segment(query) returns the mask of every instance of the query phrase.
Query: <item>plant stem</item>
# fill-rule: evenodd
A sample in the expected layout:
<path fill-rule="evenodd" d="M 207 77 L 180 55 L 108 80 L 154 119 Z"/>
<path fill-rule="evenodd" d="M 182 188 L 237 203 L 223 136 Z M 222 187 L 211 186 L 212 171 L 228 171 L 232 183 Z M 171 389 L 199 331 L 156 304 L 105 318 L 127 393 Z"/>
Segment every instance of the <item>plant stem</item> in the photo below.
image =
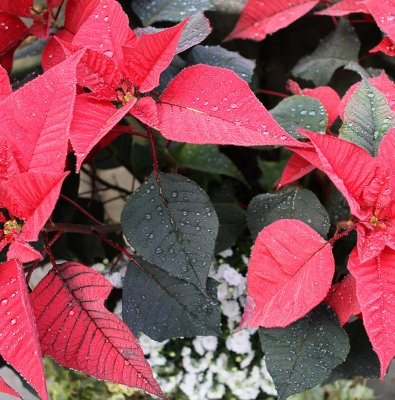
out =
<path fill-rule="evenodd" d="M 84 209 L 77 203 L 73 200 L 71 199 L 67 196 L 63 194 L 60 194 L 60 197 L 67 201 L 74 206 L 81 212 L 94 222 L 99 225 L 103 225 L 103 223 L 98 220 L 92 215 Z"/>

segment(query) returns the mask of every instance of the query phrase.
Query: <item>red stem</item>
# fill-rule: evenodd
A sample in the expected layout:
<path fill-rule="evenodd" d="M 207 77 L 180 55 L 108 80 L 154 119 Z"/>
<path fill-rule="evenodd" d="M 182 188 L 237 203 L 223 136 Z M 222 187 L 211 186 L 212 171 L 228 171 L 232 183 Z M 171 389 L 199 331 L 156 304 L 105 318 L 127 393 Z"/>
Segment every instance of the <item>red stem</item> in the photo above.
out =
<path fill-rule="evenodd" d="M 290 96 L 287 94 L 282 93 L 275 91 L 264 89 L 258 89 L 259 92 L 266 94 L 273 95 L 279 97 L 286 98 Z"/>
<path fill-rule="evenodd" d="M 158 176 L 159 170 L 158 162 L 157 157 L 156 151 L 154 138 L 153 135 L 151 128 L 147 126 L 146 128 L 147 134 L 147 135 L 149 138 L 151 146 L 153 162 L 153 166 L 156 176 Z"/>
<path fill-rule="evenodd" d="M 338 240 L 345 236 L 346 236 L 351 232 L 357 228 L 357 223 L 351 226 L 351 227 L 340 233 L 338 233 L 336 232 L 334 236 L 329 240 L 329 243 L 332 245 Z"/>
<path fill-rule="evenodd" d="M 98 220 L 92 215 L 84 209 L 77 203 L 64 194 L 60 194 L 60 197 L 67 201 L 74 206 L 80 211 L 94 222 L 99 225 L 103 225 L 103 223 Z"/>

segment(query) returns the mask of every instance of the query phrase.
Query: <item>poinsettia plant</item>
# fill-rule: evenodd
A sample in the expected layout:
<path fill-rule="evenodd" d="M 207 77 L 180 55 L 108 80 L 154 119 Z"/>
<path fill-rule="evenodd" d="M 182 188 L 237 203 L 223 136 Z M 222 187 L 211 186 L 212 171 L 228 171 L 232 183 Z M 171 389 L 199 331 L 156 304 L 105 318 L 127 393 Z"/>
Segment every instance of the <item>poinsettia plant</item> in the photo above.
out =
<path fill-rule="evenodd" d="M 246 238 L 245 217 L 254 242 L 248 272 L 248 294 L 240 329 L 257 326 L 266 361 L 281 399 L 322 382 L 345 374 L 375 376 L 380 362 L 382 379 L 395 353 L 394 305 L 395 220 L 395 85 L 381 64 L 366 65 L 358 56 L 361 44 L 353 25 L 368 25 L 380 39 L 373 45 L 364 43 L 365 59 L 393 56 L 395 1 L 342 0 L 332 5 L 316 0 L 269 1 L 248 0 L 234 28 L 220 37 L 230 49 L 216 45 L 215 20 L 223 5 L 201 2 L 132 1 L 132 6 L 113 0 L 80 0 L 52 1 L 39 5 L 27 1 L 0 0 L 0 128 L 0 211 L 2 263 L 0 267 L 0 356 L 27 381 L 42 399 L 48 399 L 42 359 L 46 354 L 62 365 L 102 379 L 140 389 L 165 400 L 134 334 L 144 333 L 156 340 L 219 334 L 221 325 L 216 282 L 209 274 L 214 254 Z M 330 32 L 312 53 L 297 60 L 291 72 L 301 83 L 282 77 L 290 95 L 259 87 L 265 80 L 256 73 L 253 81 L 254 62 L 231 50 L 234 39 L 275 40 L 278 31 L 292 28 L 299 18 L 329 22 Z M 111 302 L 118 294 L 107 279 L 88 265 L 99 259 L 123 256 L 130 260 L 122 290 L 123 320 L 113 313 Z M 44 39 L 39 76 L 10 83 L 9 76 L 18 59 L 18 51 L 38 43 L 34 37 Z M 102 178 L 98 171 L 121 165 L 142 183 L 135 191 Z M 100 192 L 114 189 L 125 202 L 119 221 L 109 221 Z M 30 276 L 47 256 L 53 267 L 33 289 Z M 286 97 L 268 112 L 263 95 Z M 80 179 L 91 179 L 88 199 L 79 188 Z M 1 379 L 0 391 L 19 396 Z M 244 166 L 253 157 L 255 172 Z M 359 367 L 364 359 L 367 363 L 366 372 Z M 303 178 L 303 187 L 293 182 Z M 255 180 L 259 168 L 263 177 Z M 205 38 L 210 46 L 199 45 Z M 308 80 L 316 87 L 305 87 Z"/>

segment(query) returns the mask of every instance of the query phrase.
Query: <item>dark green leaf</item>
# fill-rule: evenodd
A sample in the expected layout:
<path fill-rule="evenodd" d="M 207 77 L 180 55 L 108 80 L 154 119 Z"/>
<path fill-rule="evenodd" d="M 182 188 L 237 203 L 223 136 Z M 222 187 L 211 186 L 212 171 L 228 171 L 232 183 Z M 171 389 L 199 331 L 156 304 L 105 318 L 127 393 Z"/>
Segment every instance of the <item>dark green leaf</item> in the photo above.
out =
<path fill-rule="evenodd" d="M 257 158 L 258 167 L 262 173 L 262 175 L 259 182 L 263 189 L 267 192 L 273 191 L 276 184 L 280 179 L 288 159 L 281 159 L 278 161 L 270 161 L 264 160 L 260 158 Z"/>
<path fill-rule="evenodd" d="M 235 244 L 238 238 L 243 231 L 246 227 L 246 212 L 242 208 L 237 205 L 233 203 L 221 203 L 217 204 L 214 204 L 219 220 L 220 226 L 215 249 L 216 253 L 220 252 L 226 249 Z"/>
<path fill-rule="evenodd" d="M 340 379 L 351 379 L 358 375 L 367 378 L 378 378 L 380 375 L 380 363 L 377 355 L 374 351 L 364 328 L 362 320 L 358 320 L 346 325 L 345 329 L 349 337 L 350 343 L 350 351 L 345 361 L 334 369 L 327 381 L 330 382 Z"/>
<path fill-rule="evenodd" d="M 330 217 L 331 221 L 337 222 L 350 219 L 350 209 L 347 201 L 340 191 L 333 185 L 331 188 L 330 197 L 328 203 L 327 210 Z"/>
<path fill-rule="evenodd" d="M 270 111 L 272 115 L 275 119 L 288 133 L 296 138 L 302 138 L 303 136 L 298 133 L 296 129 L 300 128 L 319 133 L 325 133 L 328 122 L 328 117 L 325 109 L 319 100 L 311 97 L 299 95 L 295 95 L 282 100 L 275 108 Z"/>
<path fill-rule="evenodd" d="M 255 66 L 255 61 L 242 57 L 238 52 L 230 51 L 219 46 L 203 46 L 199 45 L 194 47 L 189 54 L 187 60 L 188 64 L 203 64 L 231 69 L 244 80 L 251 82 L 252 77 Z"/>
<path fill-rule="evenodd" d="M 330 374 L 331 370 L 345 360 L 349 350 L 349 342 L 346 332 L 341 328 L 334 312 L 327 305 L 321 305 L 299 320 L 284 328 L 260 328 L 259 332 L 262 349 L 265 354 L 267 367 L 274 381 L 278 394 L 278 399 L 283 400 L 293 394 L 301 392 L 320 383 Z"/>
<path fill-rule="evenodd" d="M 248 186 L 248 184 L 239 170 L 229 158 L 219 150 L 218 146 L 214 145 L 181 144 L 180 144 L 176 144 L 178 145 L 171 151 L 174 158 L 181 166 L 200 171 L 205 172 L 225 175 L 236 179 Z"/>
<path fill-rule="evenodd" d="M 137 257 L 139 266 L 132 262 L 128 266 L 124 282 L 123 295 L 123 319 L 135 333 L 143 332 L 153 339 L 159 341 L 175 337 L 191 337 L 199 335 L 220 335 L 220 310 L 217 298 L 217 282 L 210 278 L 207 282 L 207 293 L 203 293 L 195 286 L 177 278 L 172 277 L 160 268 Z"/>
<path fill-rule="evenodd" d="M 187 17 L 192 15 L 198 12 L 210 9 L 212 6 L 211 0 L 201 0 L 197 3 L 196 0 L 134 0 L 132 3 L 133 10 L 138 16 L 144 25 L 149 25 L 157 21 L 172 21 L 176 22 L 181 21 Z"/>
<path fill-rule="evenodd" d="M 314 194 L 307 189 L 295 188 L 297 189 L 289 188 L 273 194 L 262 194 L 253 198 L 250 203 L 247 212 L 248 227 L 254 240 L 260 231 L 265 227 L 278 220 L 283 219 L 297 219 L 302 221 L 318 232 L 321 236 L 326 237 L 329 229 L 329 217 L 325 209 Z"/>
<path fill-rule="evenodd" d="M 209 267 L 214 253 L 215 240 L 218 232 L 218 219 L 212 204 L 204 191 L 191 180 L 180 175 L 158 173 L 158 177 L 153 173 L 148 180 L 143 183 L 140 188 L 129 197 L 122 212 L 121 221 L 126 238 L 139 254 L 171 275 L 196 285 L 202 290 L 205 290 Z"/>
<path fill-rule="evenodd" d="M 335 31 L 325 38 L 321 42 L 314 52 L 310 55 L 302 58 L 292 70 L 294 76 L 313 81 L 316 86 L 325 85 L 329 82 L 334 72 L 339 68 L 346 65 L 351 61 L 357 61 L 360 46 L 360 42 L 354 29 L 345 19 L 340 19 Z"/>
<path fill-rule="evenodd" d="M 339 132 L 339 137 L 349 141 L 363 148 L 373 156 L 377 156 L 379 145 L 384 136 L 390 128 L 394 126 L 393 119 L 393 114 L 383 93 L 378 90 L 366 80 L 363 80 L 357 90 L 351 97 L 345 109 L 344 122 Z"/>
<path fill-rule="evenodd" d="M 166 87 L 167 87 L 171 80 L 183 70 L 187 65 L 187 64 L 181 57 L 176 55 L 173 59 L 169 66 L 161 73 L 160 78 L 160 82 L 159 86 L 155 89 L 158 93 L 162 93 Z"/>

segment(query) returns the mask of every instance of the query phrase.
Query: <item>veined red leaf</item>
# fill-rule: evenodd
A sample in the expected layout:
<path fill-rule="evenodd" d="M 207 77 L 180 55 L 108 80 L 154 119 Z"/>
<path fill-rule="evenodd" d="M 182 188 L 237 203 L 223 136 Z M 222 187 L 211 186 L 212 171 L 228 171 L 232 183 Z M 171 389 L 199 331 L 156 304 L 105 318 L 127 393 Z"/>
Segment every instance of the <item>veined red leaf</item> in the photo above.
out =
<path fill-rule="evenodd" d="M 13 15 L 18 16 L 31 17 L 30 10 L 32 8 L 33 4 L 33 0 L 20 0 L 16 1 L 10 0 L 0 0 L 0 11 L 6 12 Z"/>
<path fill-rule="evenodd" d="M 387 167 L 389 167 L 390 171 L 391 187 L 392 187 L 391 194 L 394 199 L 395 197 L 395 156 L 394 158 L 395 150 L 395 128 L 391 128 L 387 133 L 381 141 L 378 153 L 378 157 L 382 160 L 381 162 Z"/>
<path fill-rule="evenodd" d="M 383 70 L 378 76 L 368 79 L 369 83 L 370 83 L 377 89 L 383 93 L 387 100 L 388 104 L 392 111 L 395 111 L 395 83 L 388 77 Z M 341 100 L 339 106 L 339 115 L 342 120 L 344 120 L 345 109 L 350 99 L 359 87 L 361 83 L 360 81 L 349 88 Z"/>
<path fill-rule="evenodd" d="M 42 257 L 40 253 L 31 246 L 26 241 L 19 237 L 14 240 L 14 242 L 10 244 L 7 254 L 7 260 L 16 259 L 22 263 L 26 263 L 31 261 L 40 260 Z"/>
<path fill-rule="evenodd" d="M 365 150 L 350 142 L 334 137 L 327 135 L 316 134 L 311 132 L 303 131 L 311 140 L 316 150 L 322 164 L 323 169 L 332 181 L 346 198 L 350 206 L 351 211 L 353 215 L 363 218 L 365 215 L 360 206 L 364 188 L 374 178 L 376 167 L 376 160 L 372 157 Z"/>
<path fill-rule="evenodd" d="M 20 172 L 19 168 L 11 150 L 9 148 L 7 141 L 4 137 L 0 137 L 0 180 L 8 180 Z"/>
<path fill-rule="evenodd" d="M 62 0 L 47 0 L 47 2 L 48 8 L 52 9 L 57 7 L 64 1 Z"/>
<path fill-rule="evenodd" d="M 395 269 L 393 268 L 395 261 L 395 251 L 386 247 L 380 255 L 364 263 L 360 262 L 356 249 L 353 250 L 348 261 L 348 267 L 356 282 L 356 291 L 362 314 L 365 328 L 375 351 L 379 357 L 381 365 L 381 378 L 384 378 L 388 367 L 395 354 Z"/>
<path fill-rule="evenodd" d="M 338 16 L 342 16 L 347 15 L 351 13 L 364 13 L 368 14 L 369 12 L 363 0 L 340 0 L 340 1 L 325 9 L 315 13 L 318 15 Z"/>
<path fill-rule="evenodd" d="M 276 221 L 261 231 L 253 248 L 248 269 L 247 282 L 247 295 L 249 300 L 240 327 L 253 327 L 285 327 L 305 315 L 325 298 L 330 288 L 334 271 L 334 262 L 331 245 L 309 226 L 298 220 L 285 219 Z"/>
<path fill-rule="evenodd" d="M 117 109 L 114 105 L 107 101 L 97 100 L 85 94 L 77 95 L 74 110 L 74 114 L 70 130 L 70 141 L 75 152 L 77 160 L 77 172 L 79 171 L 84 160 L 91 150 L 129 111 L 136 102 L 136 98 L 132 99 L 121 108 Z"/>
<path fill-rule="evenodd" d="M 296 153 L 293 153 L 289 159 L 284 169 L 280 180 L 276 188 L 279 189 L 282 187 L 299 179 L 315 169 L 316 167 L 307 160 Z"/>
<path fill-rule="evenodd" d="M 76 89 L 76 67 L 82 55 L 80 52 L 54 67 L 11 94 L 1 103 L 0 112 L 0 129 L 8 142 L 22 171 L 63 172 L 67 153 L 69 129 L 73 113 Z"/>
<path fill-rule="evenodd" d="M 182 22 L 175 26 L 156 33 L 148 34 L 142 33 L 141 38 L 137 41 L 133 47 L 123 47 L 124 63 L 124 75 L 130 78 L 133 83 L 138 86 L 140 92 L 147 92 L 159 85 L 159 78 L 161 73 L 167 68 L 174 56 L 183 30 L 189 19 L 186 19 Z"/>
<path fill-rule="evenodd" d="M 98 378 L 142 389 L 162 399 L 166 398 L 157 383 L 153 378 L 151 369 L 137 340 L 129 329 L 118 316 L 110 312 L 104 307 L 104 303 L 112 289 L 111 285 L 101 274 L 90 268 L 78 263 L 69 262 L 60 265 L 50 271 L 47 275 L 37 286 L 30 295 L 35 316 L 43 354 L 49 355 L 62 365 L 71 368 L 76 369 Z"/>
<path fill-rule="evenodd" d="M 22 399 L 20 395 L 6 383 L 2 377 L 0 377 L 0 392 L 3 393 Z"/>
<path fill-rule="evenodd" d="M 395 42 L 391 40 L 388 36 L 385 36 L 380 42 L 380 43 L 370 50 L 371 53 L 378 52 L 380 51 L 389 56 L 395 56 Z"/>
<path fill-rule="evenodd" d="M 157 105 L 158 109 L 159 129 L 167 139 L 196 144 L 231 144 L 244 146 L 263 145 L 284 145 L 300 147 L 307 146 L 292 137 L 279 125 L 252 92 L 247 83 L 232 71 L 221 68 L 203 65 L 195 65 L 185 69 L 173 79 L 161 96 Z"/>
<path fill-rule="evenodd" d="M 144 123 L 152 127 L 157 128 L 159 123 L 158 116 L 158 112 L 156 103 L 150 95 L 145 97 L 141 98 L 131 110 L 130 114 Z"/>
<path fill-rule="evenodd" d="M 102 0 L 67 0 L 66 4 L 65 15 L 65 29 L 74 35 L 78 31 L 81 26 L 88 18 L 99 4 Z"/>
<path fill-rule="evenodd" d="M 122 77 L 117 64 L 114 60 L 102 53 L 88 49 L 87 48 L 77 67 L 77 83 L 81 86 L 89 88 L 94 93 L 90 95 L 101 99 L 116 100 L 116 95 L 115 90 L 120 84 Z M 59 38 L 55 37 L 55 38 L 61 45 L 67 56 L 74 54 L 83 49 L 83 47 L 74 45 L 70 43 L 66 42 Z"/>
<path fill-rule="evenodd" d="M 354 277 L 350 274 L 349 274 L 340 282 L 332 286 L 325 300 L 328 305 L 335 311 L 339 319 L 340 325 L 342 326 L 347 323 L 350 317 L 358 315 L 360 313 L 360 309 L 356 295 L 356 285 Z"/>
<path fill-rule="evenodd" d="M 275 32 L 289 25 L 308 12 L 320 1 L 318 0 L 248 0 L 233 31 L 224 40 L 230 40 L 238 38 L 250 39 L 258 41 L 265 39 L 267 35 Z"/>
<path fill-rule="evenodd" d="M 13 366 L 39 394 L 42 400 L 48 399 L 38 336 L 34 318 L 30 302 L 22 265 L 15 260 L 11 260 L 0 265 L 0 333 L 1 337 L 0 344 L 0 353 L 7 363 Z"/>
<path fill-rule="evenodd" d="M 109 57 L 119 60 L 123 58 L 122 46 L 132 45 L 134 41 L 138 38 L 129 27 L 129 20 L 127 15 L 123 10 L 121 6 L 117 1 L 109 0 L 101 0 L 92 12 L 80 26 L 73 39 L 72 44 L 82 46 L 103 53 Z"/>
<path fill-rule="evenodd" d="M 39 232 L 50 216 L 57 201 L 63 181 L 68 174 L 63 172 L 59 173 L 31 172 L 30 171 L 16 175 L 9 180 L 0 182 L 0 205 L 5 208 L 13 214 L 24 221 L 24 225 L 20 236 L 27 241 L 37 241 Z"/>
<path fill-rule="evenodd" d="M 57 32 L 55 36 L 50 39 L 49 40 L 42 53 L 42 66 L 45 71 L 53 67 L 61 62 L 65 60 L 66 56 L 62 47 L 57 39 L 60 39 L 67 42 L 71 42 L 74 35 L 70 32 L 65 29 Z"/>
<path fill-rule="evenodd" d="M 12 93 L 12 89 L 9 80 L 8 74 L 6 70 L 2 67 L 0 65 L 0 101 L 1 101 L 10 94 Z"/>
<path fill-rule="evenodd" d="M 378 0 L 365 0 L 364 3 L 368 11 L 373 17 L 375 21 L 381 30 L 387 34 L 391 40 L 395 40 L 395 23 L 394 25 L 395 17 L 395 0 L 376 1 Z"/>

